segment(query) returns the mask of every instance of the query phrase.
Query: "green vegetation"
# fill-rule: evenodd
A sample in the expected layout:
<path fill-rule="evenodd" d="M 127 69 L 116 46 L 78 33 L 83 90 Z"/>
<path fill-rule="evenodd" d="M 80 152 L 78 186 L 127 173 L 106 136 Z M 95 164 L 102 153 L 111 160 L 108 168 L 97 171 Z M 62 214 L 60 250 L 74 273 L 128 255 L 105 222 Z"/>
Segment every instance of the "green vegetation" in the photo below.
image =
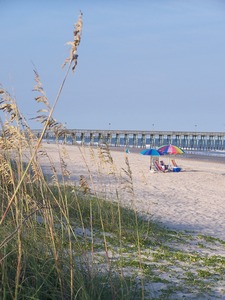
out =
<path fill-rule="evenodd" d="M 204 243 L 205 237 L 193 237 L 189 235 L 166 230 L 138 216 L 137 219 L 134 211 L 97 198 L 90 195 L 84 195 L 72 187 L 50 185 L 41 196 L 47 201 L 45 207 L 39 204 L 41 208 L 32 208 L 35 212 L 27 214 L 27 202 L 20 203 L 19 207 L 13 205 L 1 228 L 2 243 L 1 248 L 1 299 L 13 299 L 16 293 L 17 298 L 24 299 L 120 299 L 168 299 L 181 293 L 187 295 L 194 292 L 198 295 L 206 293 L 212 294 L 215 282 L 224 282 L 225 266 L 225 258 L 217 255 L 209 256 L 201 253 L 203 243 L 206 250 L 214 245 L 209 243 Z M 40 202 L 41 195 L 37 185 L 33 183 L 26 186 L 27 199 L 32 198 L 33 203 Z M 194 243 L 199 251 L 188 251 L 189 246 Z M 160 285 L 159 291 L 154 288 L 155 284 Z M 137 229 L 139 238 L 139 245 L 137 241 Z M 20 226 L 16 226 L 18 220 Z M 60 194 L 58 188 L 61 187 Z"/>

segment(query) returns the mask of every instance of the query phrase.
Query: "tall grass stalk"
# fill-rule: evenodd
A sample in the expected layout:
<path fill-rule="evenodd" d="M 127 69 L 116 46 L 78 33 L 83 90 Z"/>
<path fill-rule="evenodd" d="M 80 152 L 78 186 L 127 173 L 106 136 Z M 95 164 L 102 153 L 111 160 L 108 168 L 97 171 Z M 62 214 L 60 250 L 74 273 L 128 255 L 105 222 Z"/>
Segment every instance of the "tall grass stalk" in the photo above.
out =
<path fill-rule="evenodd" d="M 109 257 L 108 250 L 108 246 L 106 236 L 105 228 L 103 219 L 102 214 L 102 209 L 100 204 L 99 201 L 97 201 L 99 210 L 99 214 L 103 236 L 105 251 L 106 256 L 107 260 L 109 276 L 110 277 L 110 281 L 112 292 L 112 299 L 115 299 L 114 290 L 113 283 L 112 285 L 111 270 L 111 263 Z M 93 179 L 92 174 L 89 167 L 85 157 L 82 151 L 80 151 L 83 159 L 86 165 L 89 175 L 94 191 L 96 198 L 97 199 L 98 199 L 97 195 L 96 190 Z M 94 252 L 94 243 L 93 234 L 93 230 L 92 217 L 93 219 L 92 210 L 92 204 L 90 200 L 90 223 L 92 235 L 92 256 Z"/>
<path fill-rule="evenodd" d="M 142 264 L 141 249 L 140 240 L 139 225 L 137 211 L 135 201 L 135 196 L 133 180 L 132 171 L 130 165 L 129 160 L 127 155 L 125 155 L 126 169 L 124 167 L 123 170 L 126 176 L 125 180 L 127 184 L 126 183 L 126 187 L 131 195 L 132 203 L 132 207 L 134 212 L 135 220 L 135 226 L 137 241 L 138 255 L 139 259 L 139 263 L 140 271 L 142 271 Z M 144 299 L 144 285 L 143 274 L 141 274 L 142 294 L 142 299 Z"/>

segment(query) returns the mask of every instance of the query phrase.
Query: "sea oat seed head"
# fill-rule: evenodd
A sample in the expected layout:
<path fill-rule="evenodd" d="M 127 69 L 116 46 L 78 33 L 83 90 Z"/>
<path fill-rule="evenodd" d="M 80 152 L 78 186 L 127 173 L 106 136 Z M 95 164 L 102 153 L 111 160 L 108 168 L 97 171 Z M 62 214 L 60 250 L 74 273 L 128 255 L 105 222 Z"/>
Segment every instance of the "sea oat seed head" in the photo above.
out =
<path fill-rule="evenodd" d="M 73 61 L 72 71 L 74 72 L 75 69 L 77 64 L 77 60 L 78 56 L 76 52 L 77 52 L 77 48 L 79 45 L 81 40 L 82 28 L 83 25 L 82 18 L 83 13 L 81 12 L 80 11 L 80 15 L 77 22 L 74 25 L 74 30 L 73 34 L 74 38 L 73 42 L 67 42 L 66 44 L 70 45 L 71 47 L 70 53 L 70 57 L 66 59 L 62 66 L 62 68 L 68 63 L 70 62 L 71 64 Z"/>

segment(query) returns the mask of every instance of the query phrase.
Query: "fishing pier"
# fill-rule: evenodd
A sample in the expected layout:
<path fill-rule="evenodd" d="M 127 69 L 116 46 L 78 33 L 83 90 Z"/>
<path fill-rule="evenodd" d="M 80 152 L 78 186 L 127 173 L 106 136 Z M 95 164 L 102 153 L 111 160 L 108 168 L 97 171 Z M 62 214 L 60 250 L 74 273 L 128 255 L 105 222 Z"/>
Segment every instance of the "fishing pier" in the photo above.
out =
<path fill-rule="evenodd" d="M 124 130 L 98 130 L 76 129 L 65 129 L 60 135 L 52 131 L 46 131 L 44 138 L 47 142 L 53 142 L 57 140 L 62 143 L 76 145 L 76 144 L 93 145 L 98 145 L 106 143 L 110 146 L 121 147 L 146 148 L 147 147 L 155 148 L 164 144 L 173 144 L 184 149 L 201 150 L 225 150 L 225 132 L 197 132 L 175 131 L 146 131 Z M 34 134 L 38 137 L 40 136 L 42 130 L 33 130 Z"/>

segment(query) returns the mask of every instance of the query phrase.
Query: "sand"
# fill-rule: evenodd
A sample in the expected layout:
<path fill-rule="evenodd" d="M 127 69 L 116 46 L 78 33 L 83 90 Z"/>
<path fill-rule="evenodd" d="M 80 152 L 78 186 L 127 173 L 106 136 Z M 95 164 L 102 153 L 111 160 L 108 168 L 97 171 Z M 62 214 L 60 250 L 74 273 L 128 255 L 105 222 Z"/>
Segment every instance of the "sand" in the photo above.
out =
<path fill-rule="evenodd" d="M 181 155 L 175 158 L 177 163 L 182 169 L 180 173 L 172 172 L 165 173 L 157 172 L 151 172 L 149 168 L 149 156 L 144 156 L 131 149 L 131 153 L 126 155 L 123 151 L 110 151 L 113 161 L 113 166 L 109 163 L 103 163 L 99 158 L 99 151 L 94 147 L 92 152 L 89 147 L 81 147 L 69 145 L 62 145 L 58 146 L 51 144 L 42 144 L 44 148 L 55 165 L 59 178 L 61 178 L 61 172 L 59 156 L 60 151 L 71 177 L 67 178 L 68 183 L 79 186 L 79 180 L 81 175 L 85 177 L 91 189 L 91 192 L 112 201 L 121 201 L 122 205 L 136 208 L 139 213 L 145 216 L 161 223 L 170 229 L 190 231 L 193 234 L 198 234 L 207 235 L 225 240 L 225 162 L 218 162 L 214 160 L 200 160 L 196 158 L 187 158 Z M 46 175 L 52 173 L 49 161 L 46 157 L 40 156 L 43 169 Z M 124 159 L 127 156 L 132 173 L 132 182 L 128 183 L 129 176 L 123 171 L 128 169 Z M 164 156 L 165 163 L 169 162 L 169 158 Z M 135 194 L 130 193 L 132 186 Z M 116 190 L 118 193 L 118 198 L 116 195 Z"/>

